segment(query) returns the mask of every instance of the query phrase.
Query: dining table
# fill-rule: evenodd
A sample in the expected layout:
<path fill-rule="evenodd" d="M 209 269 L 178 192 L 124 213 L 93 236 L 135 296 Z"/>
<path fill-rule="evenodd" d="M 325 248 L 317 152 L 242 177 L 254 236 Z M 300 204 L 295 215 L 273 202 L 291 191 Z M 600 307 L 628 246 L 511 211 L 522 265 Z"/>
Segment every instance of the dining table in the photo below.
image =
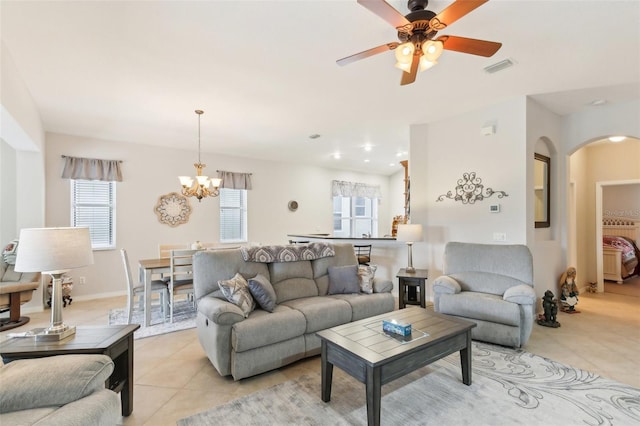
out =
<path fill-rule="evenodd" d="M 165 258 L 143 259 L 139 260 L 139 268 L 140 280 L 144 285 L 144 313 L 143 326 L 146 327 L 150 325 L 151 321 L 151 288 L 152 276 L 155 274 L 161 274 L 170 273 L 170 257 L 163 257 Z"/>

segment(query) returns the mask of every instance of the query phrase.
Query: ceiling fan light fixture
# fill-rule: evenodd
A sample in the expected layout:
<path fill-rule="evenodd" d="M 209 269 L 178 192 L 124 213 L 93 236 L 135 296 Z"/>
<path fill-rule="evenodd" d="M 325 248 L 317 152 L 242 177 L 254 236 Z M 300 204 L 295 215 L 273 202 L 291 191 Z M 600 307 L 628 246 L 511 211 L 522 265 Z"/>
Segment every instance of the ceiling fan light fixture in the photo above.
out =
<path fill-rule="evenodd" d="M 424 55 L 423 57 L 427 60 L 431 62 L 436 63 L 438 59 L 442 53 L 444 48 L 444 42 L 437 40 L 429 40 L 422 44 L 422 50 Z"/>
<path fill-rule="evenodd" d="M 400 69 L 405 72 L 410 73 L 411 63 L 404 63 L 396 62 L 395 67 Z"/>
<path fill-rule="evenodd" d="M 420 59 L 420 71 L 424 71 L 432 67 L 437 64 L 437 61 L 432 61 L 428 60 L 425 56 L 422 56 Z"/>
<path fill-rule="evenodd" d="M 395 50 L 395 55 L 397 60 L 399 64 L 406 64 L 410 65 L 412 61 L 415 50 L 414 43 L 408 42 L 399 45 Z"/>

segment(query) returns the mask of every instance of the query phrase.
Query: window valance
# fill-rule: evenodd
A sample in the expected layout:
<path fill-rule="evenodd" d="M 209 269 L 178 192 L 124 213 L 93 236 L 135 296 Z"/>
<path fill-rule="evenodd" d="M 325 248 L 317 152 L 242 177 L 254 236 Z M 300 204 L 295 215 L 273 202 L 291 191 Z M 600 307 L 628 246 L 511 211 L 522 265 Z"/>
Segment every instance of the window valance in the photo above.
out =
<path fill-rule="evenodd" d="M 381 195 L 380 186 L 354 182 L 332 180 L 332 196 L 353 197 L 361 197 L 381 199 Z"/>
<path fill-rule="evenodd" d="M 120 182 L 123 180 L 120 166 L 121 160 L 105 160 L 65 156 L 63 155 L 65 162 L 61 178 L 74 179 L 109 181 L 115 181 Z"/>
<path fill-rule="evenodd" d="M 218 177 L 222 179 L 221 188 L 234 189 L 241 189 L 250 190 L 252 189 L 251 178 L 252 173 L 241 173 L 225 171 L 218 170 Z"/>

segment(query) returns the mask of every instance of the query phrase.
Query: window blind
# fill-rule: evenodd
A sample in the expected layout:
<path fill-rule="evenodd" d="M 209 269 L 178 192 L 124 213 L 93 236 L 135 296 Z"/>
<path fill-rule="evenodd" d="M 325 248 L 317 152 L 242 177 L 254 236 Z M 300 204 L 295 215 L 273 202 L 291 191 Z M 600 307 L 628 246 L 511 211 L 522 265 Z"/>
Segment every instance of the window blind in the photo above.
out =
<path fill-rule="evenodd" d="M 247 222 L 246 190 L 232 189 L 221 188 L 219 197 L 220 203 L 220 242 L 235 242 L 247 240 Z"/>
<path fill-rule="evenodd" d="M 77 227 L 88 226 L 90 231 L 90 236 L 92 244 L 92 248 L 97 249 L 111 248 L 115 247 L 115 182 L 101 181 L 77 180 L 72 180 L 72 201 L 71 218 L 72 226 Z"/>

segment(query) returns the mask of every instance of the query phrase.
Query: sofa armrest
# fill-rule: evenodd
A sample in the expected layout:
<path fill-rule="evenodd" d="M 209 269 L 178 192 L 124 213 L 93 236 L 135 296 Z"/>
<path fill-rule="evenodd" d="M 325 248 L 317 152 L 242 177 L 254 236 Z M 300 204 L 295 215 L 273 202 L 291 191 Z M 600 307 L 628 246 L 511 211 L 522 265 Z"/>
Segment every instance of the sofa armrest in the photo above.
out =
<path fill-rule="evenodd" d="M 205 296 L 198 300 L 198 312 L 204 315 L 211 321 L 219 325 L 225 325 L 230 326 L 245 319 L 243 312 L 239 307 L 225 300 L 211 296 Z"/>
<path fill-rule="evenodd" d="M 503 295 L 503 300 L 510 302 L 515 303 L 522 305 L 533 305 L 536 301 L 536 295 L 534 290 L 530 285 L 521 284 L 508 288 Z"/>
<path fill-rule="evenodd" d="M 391 280 L 383 278 L 375 278 L 374 276 L 373 283 L 373 293 L 390 293 L 393 289 L 393 283 Z"/>
<path fill-rule="evenodd" d="M 105 382 L 114 370 L 114 365 L 111 359 L 105 355 L 60 355 L 42 358 L 11 361 L 0 369 L 0 402 L 0 413 L 44 407 L 61 406 L 88 396 L 98 389 L 104 389 Z"/>
<path fill-rule="evenodd" d="M 453 278 L 449 276 L 444 275 L 437 278 L 434 282 L 433 287 L 434 293 L 441 294 L 455 294 L 461 292 L 461 287 L 459 283 Z"/>

